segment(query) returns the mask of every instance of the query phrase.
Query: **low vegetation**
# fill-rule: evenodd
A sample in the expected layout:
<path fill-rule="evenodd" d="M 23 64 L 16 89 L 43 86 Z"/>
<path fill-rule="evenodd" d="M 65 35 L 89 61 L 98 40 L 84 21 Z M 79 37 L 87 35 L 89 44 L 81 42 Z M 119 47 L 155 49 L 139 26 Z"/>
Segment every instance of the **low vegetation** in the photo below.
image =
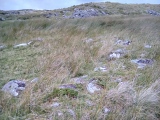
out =
<path fill-rule="evenodd" d="M 84 120 L 88 119 L 127 120 L 131 119 L 136 120 L 143 119 L 147 120 L 160 119 L 160 82 L 160 58 L 159 54 L 160 48 L 160 19 L 158 16 L 144 15 L 125 16 L 121 15 L 115 15 L 113 16 L 109 16 L 93 17 L 81 19 L 57 19 L 53 18 L 49 19 L 45 18 L 37 19 L 38 18 L 21 21 L 4 21 L 0 22 L 0 45 L 6 45 L 7 47 L 0 51 L 0 89 L 6 83 L 12 79 L 18 79 L 26 81 L 27 85 L 25 90 L 17 97 L 13 97 L 0 91 L 0 120 L 25 119 L 36 119 L 40 120 L 51 119 L 77 119 Z M 59 89 L 59 85 L 71 83 L 70 79 L 78 76 L 88 75 L 87 79 L 88 83 L 93 78 L 98 80 L 98 84 L 102 87 L 102 91 L 92 94 L 88 93 L 85 86 L 79 84 L 80 88 L 76 91 L 68 89 Z M 143 53 L 145 58 L 154 59 L 154 64 L 138 70 L 136 65 L 129 62 L 133 59 L 141 58 Z M 110 52 L 123 48 L 127 51 L 127 55 L 119 59 L 108 61 L 107 58 Z M 133 41 L 130 45 L 126 46 L 120 45 L 115 45 L 116 41 L 121 39 Z M 14 48 L 13 46 L 18 44 L 31 42 L 29 41 L 36 41 L 32 44 L 25 47 Z M 98 66 L 106 66 L 107 70 L 106 72 L 95 72 L 94 68 Z M 53 102 L 58 102 L 62 104 L 58 107 L 54 108 L 51 106 Z M 30 81 L 37 77 L 39 78 L 38 82 L 30 83 Z M 104 107 L 108 108 L 109 112 L 107 113 L 103 112 Z M 151 45 L 151 48 L 145 48 L 144 45 Z M 120 83 L 114 81 L 118 79 L 122 79 Z M 64 114 L 59 116 L 58 111 L 60 111 Z M 88 105 L 88 101 L 90 101 L 94 105 Z"/>

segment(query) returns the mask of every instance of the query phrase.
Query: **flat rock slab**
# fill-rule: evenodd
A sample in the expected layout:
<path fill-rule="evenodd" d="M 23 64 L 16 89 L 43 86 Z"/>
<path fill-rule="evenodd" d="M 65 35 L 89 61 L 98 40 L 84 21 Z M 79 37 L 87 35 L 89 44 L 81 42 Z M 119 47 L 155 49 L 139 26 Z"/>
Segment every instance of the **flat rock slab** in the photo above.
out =
<path fill-rule="evenodd" d="M 2 91 L 9 93 L 13 96 L 18 96 L 21 90 L 22 92 L 24 90 L 26 85 L 25 82 L 18 80 L 13 80 L 11 81 L 10 81 L 3 86 Z"/>
<path fill-rule="evenodd" d="M 148 65 L 152 65 L 154 61 L 151 59 L 134 59 L 136 60 L 131 60 L 132 63 L 136 63 L 138 66 L 138 68 L 143 68 L 147 66 Z"/>

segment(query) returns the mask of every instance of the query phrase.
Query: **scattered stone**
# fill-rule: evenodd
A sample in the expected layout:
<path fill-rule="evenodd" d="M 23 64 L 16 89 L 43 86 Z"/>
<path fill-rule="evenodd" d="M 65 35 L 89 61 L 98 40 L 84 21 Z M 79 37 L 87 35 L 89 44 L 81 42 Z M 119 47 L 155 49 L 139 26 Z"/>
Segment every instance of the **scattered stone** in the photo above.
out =
<path fill-rule="evenodd" d="M 109 60 L 119 59 L 121 57 L 125 55 L 125 50 L 119 49 L 118 50 L 111 52 L 110 52 L 109 56 Z"/>
<path fill-rule="evenodd" d="M 71 89 L 76 90 L 77 88 L 77 86 L 73 84 L 65 84 L 67 85 L 62 85 L 58 87 L 61 89 Z"/>
<path fill-rule="evenodd" d="M 14 48 L 25 47 L 32 44 L 34 42 L 32 41 L 31 41 L 27 43 L 23 43 L 16 45 L 14 45 Z"/>
<path fill-rule="evenodd" d="M 104 108 L 103 111 L 103 113 L 108 114 L 110 111 L 110 109 L 106 108 Z"/>
<path fill-rule="evenodd" d="M 147 45 L 143 46 L 146 48 L 151 48 L 153 46 Z"/>
<path fill-rule="evenodd" d="M 51 105 L 52 107 L 56 107 L 60 106 L 60 103 L 56 102 Z"/>
<path fill-rule="evenodd" d="M 44 14 L 44 17 L 49 18 L 50 18 L 54 15 L 51 13 L 47 13 L 49 14 Z"/>
<path fill-rule="evenodd" d="M 98 67 L 94 68 L 95 73 L 96 72 L 98 71 L 102 72 L 106 72 L 107 70 L 107 68 L 105 67 Z"/>
<path fill-rule="evenodd" d="M 86 83 L 86 80 L 85 80 L 88 76 L 89 75 L 84 75 L 84 76 L 73 78 L 70 80 L 72 81 L 76 84 L 82 84 Z"/>
<path fill-rule="evenodd" d="M 125 41 L 124 40 L 123 45 L 130 45 L 132 41 Z"/>
<path fill-rule="evenodd" d="M 94 39 L 90 38 L 85 41 L 86 43 L 90 43 L 94 41 L 92 40 Z"/>
<path fill-rule="evenodd" d="M 0 45 L 0 51 L 6 48 L 6 46 L 4 45 Z"/>
<path fill-rule="evenodd" d="M 148 65 L 154 64 L 153 63 L 154 61 L 150 59 L 134 59 L 136 60 L 131 60 L 132 63 L 136 63 L 138 66 L 138 68 L 143 68 L 147 66 Z"/>
<path fill-rule="evenodd" d="M 63 116 L 63 111 L 62 113 L 59 109 L 59 111 L 57 111 L 58 116 Z"/>
<path fill-rule="evenodd" d="M 70 18 L 84 18 L 93 16 L 97 16 L 102 15 L 100 16 L 105 15 L 106 15 L 106 12 L 102 11 L 103 10 L 100 11 L 96 9 L 90 8 L 92 9 L 82 9 L 84 10 L 76 8 L 75 8 L 73 13 Z"/>
<path fill-rule="evenodd" d="M 98 85 L 97 84 L 97 80 L 92 80 L 87 84 L 86 88 L 87 86 L 87 91 L 90 93 L 95 93 L 93 92 L 100 91 L 102 88 Z"/>
<path fill-rule="evenodd" d="M 151 15 L 158 16 L 160 16 L 160 13 L 153 10 L 148 10 L 147 13 Z"/>
<path fill-rule="evenodd" d="M 120 78 L 117 79 L 113 81 L 119 83 L 122 82 L 122 79 Z"/>
<path fill-rule="evenodd" d="M 132 41 L 127 40 L 125 41 L 121 40 L 117 40 L 115 44 L 118 45 L 116 44 L 123 45 L 130 45 Z"/>
<path fill-rule="evenodd" d="M 5 21 L 5 18 L 1 17 L 0 16 L 0 21 Z"/>
<path fill-rule="evenodd" d="M 13 80 L 11 81 L 10 81 L 3 86 L 2 91 L 9 93 L 14 96 L 18 96 L 21 90 L 22 92 L 24 90 L 26 85 L 25 82 L 18 80 Z"/>

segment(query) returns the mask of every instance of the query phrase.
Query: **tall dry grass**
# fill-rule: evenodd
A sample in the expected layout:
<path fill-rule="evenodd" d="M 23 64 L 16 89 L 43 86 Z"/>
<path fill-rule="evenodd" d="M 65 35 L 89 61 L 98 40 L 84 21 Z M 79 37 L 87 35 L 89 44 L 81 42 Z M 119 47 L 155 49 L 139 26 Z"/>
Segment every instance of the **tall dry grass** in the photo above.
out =
<path fill-rule="evenodd" d="M 110 17 L 99 17 L 83 19 L 59 20 L 36 19 L 23 21 L 8 21 L 0 23 L 0 40 L 2 44 L 8 45 L 7 49 L 0 51 L 0 63 L 2 67 L 0 74 L 2 80 L 0 87 L 1 87 L 10 79 L 14 78 L 19 79 L 25 79 L 29 84 L 24 92 L 17 98 L 8 98 L 5 94 L 1 93 L 0 104 L 3 109 L 0 118 L 7 119 L 10 117 L 15 119 L 34 117 L 42 115 L 45 120 L 46 116 L 53 116 L 57 113 L 52 109 L 44 108 L 43 98 L 48 94 L 52 92 L 52 90 L 62 84 L 67 84 L 72 77 L 77 77 L 83 75 L 89 75 L 88 82 L 90 78 L 97 78 L 100 80 L 100 84 L 104 86 L 104 89 L 101 94 L 89 95 L 85 88 L 79 91 L 79 95 L 77 99 L 72 99 L 64 97 L 58 99 L 62 104 L 61 109 L 65 111 L 68 108 L 73 108 L 76 112 L 76 119 L 132 119 L 158 119 L 159 115 L 159 80 L 159 63 L 160 59 L 158 54 L 160 41 L 159 43 L 160 36 L 159 35 L 160 27 L 158 23 L 160 23 L 159 17 L 147 16 L 128 17 L 124 16 L 114 16 Z M 112 51 L 124 47 L 120 46 L 115 46 L 116 39 L 128 40 L 132 40 L 132 44 L 126 48 L 128 52 L 128 57 L 113 61 L 107 61 L 108 54 Z M 146 52 L 146 58 L 154 59 L 156 61 L 153 66 L 139 71 L 134 64 L 129 63 L 131 59 L 139 58 L 140 54 Z M 41 42 L 24 49 L 13 49 L 12 45 L 27 42 L 38 38 L 44 39 Z M 108 70 L 106 74 L 100 73 L 96 73 L 92 70 L 99 65 L 106 65 Z M 101 110 L 104 106 L 108 107 L 112 111 L 105 117 Z M 112 82 L 118 78 L 123 78 L 125 82 L 118 85 Z M 39 77 L 39 82 L 31 85 L 29 81 L 36 77 Z M 88 99 L 94 102 L 95 106 L 89 107 L 85 104 Z M 149 44 L 153 46 L 151 49 L 145 49 L 143 44 Z M 123 65 L 127 68 L 122 69 Z M 92 39 L 89 43 L 86 41 Z M 12 53 L 16 56 L 11 56 Z"/>

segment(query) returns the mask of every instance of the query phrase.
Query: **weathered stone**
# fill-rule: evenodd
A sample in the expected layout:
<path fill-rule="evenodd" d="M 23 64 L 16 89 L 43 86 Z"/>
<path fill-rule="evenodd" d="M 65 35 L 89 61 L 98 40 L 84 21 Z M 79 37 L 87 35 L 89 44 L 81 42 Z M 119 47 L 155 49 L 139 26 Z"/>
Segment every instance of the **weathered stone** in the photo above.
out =
<path fill-rule="evenodd" d="M 62 85 L 58 87 L 61 89 L 71 89 L 76 90 L 77 88 L 77 86 L 73 84 L 65 84 L 67 85 Z"/>
<path fill-rule="evenodd" d="M 56 107 L 60 106 L 60 103 L 56 102 L 52 104 L 51 107 Z"/>
<path fill-rule="evenodd" d="M 148 10 L 147 13 L 151 15 L 158 16 L 160 16 L 160 13 L 153 10 Z"/>
<path fill-rule="evenodd" d="M 110 60 L 118 59 L 126 54 L 126 51 L 122 49 L 118 49 L 118 50 L 111 52 L 110 53 L 108 57 L 109 61 Z"/>
<path fill-rule="evenodd" d="M 147 48 L 151 48 L 152 46 L 150 45 L 146 45 L 143 47 Z"/>
<path fill-rule="evenodd" d="M 86 83 L 86 80 L 85 80 L 88 76 L 89 75 L 84 75 L 84 76 L 72 78 L 71 81 L 72 81 L 76 84 L 82 84 Z"/>
<path fill-rule="evenodd" d="M 147 66 L 148 65 L 152 65 L 154 61 L 150 59 L 134 59 L 136 60 L 131 60 L 132 63 L 136 63 L 138 66 L 138 68 L 143 68 Z"/>
<path fill-rule="evenodd" d="M 27 46 L 32 44 L 34 42 L 32 41 L 31 41 L 27 43 L 23 43 L 16 45 L 12 46 L 15 48 L 23 47 L 27 47 Z"/>
<path fill-rule="evenodd" d="M 92 80 L 87 84 L 86 88 L 87 86 L 87 90 L 89 93 L 93 93 L 101 90 L 102 88 L 98 85 L 97 84 L 98 81 L 96 80 Z"/>
<path fill-rule="evenodd" d="M 108 114 L 110 111 L 110 109 L 109 109 L 105 107 L 106 108 L 102 108 L 104 109 L 102 110 L 104 114 Z"/>
<path fill-rule="evenodd" d="M 100 72 L 106 72 L 107 70 L 107 68 L 105 67 L 98 67 L 94 68 L 94 71 L 97 72 L 99 71 Z"/>
<path fill-rule="evenodd" d="M 5 21 L 5 18 L 1 17 L 0 16 L 0 21 Z"/>
<path fill-rule="evenodd" d="M 117 40 L 115 44 L 118 45 L 116 44 L 121 45 L 130 45 L 132 41 L 126 40 L 127 41 L 121 40 Z"/>
<path fill-rule="evenodd" d="M 96 9 L 90 8 L 92 9 L 86 9 L 80 10 L 82 9 L 75 8 L 73 13 L 71 17 L 69 18 L 84 18 L 94 16 L 104 15 L 107 14 L 103 11 L 100 11 Z"/>
<path fill-rule="evenodd" d="M 0 45 L 0 51 L 6 48 L 6 46 L 4 45 Z"/>
<path fill-rule="evenodd" d="M 25 82 L 18 80 L 13 80 L 11 81 L 10 81 L 3 86 L 2 91 L 9 93 L 14 96 L 18 96 L 21 90 L 22 92 L 24 90 L 26 85 Z"/>

